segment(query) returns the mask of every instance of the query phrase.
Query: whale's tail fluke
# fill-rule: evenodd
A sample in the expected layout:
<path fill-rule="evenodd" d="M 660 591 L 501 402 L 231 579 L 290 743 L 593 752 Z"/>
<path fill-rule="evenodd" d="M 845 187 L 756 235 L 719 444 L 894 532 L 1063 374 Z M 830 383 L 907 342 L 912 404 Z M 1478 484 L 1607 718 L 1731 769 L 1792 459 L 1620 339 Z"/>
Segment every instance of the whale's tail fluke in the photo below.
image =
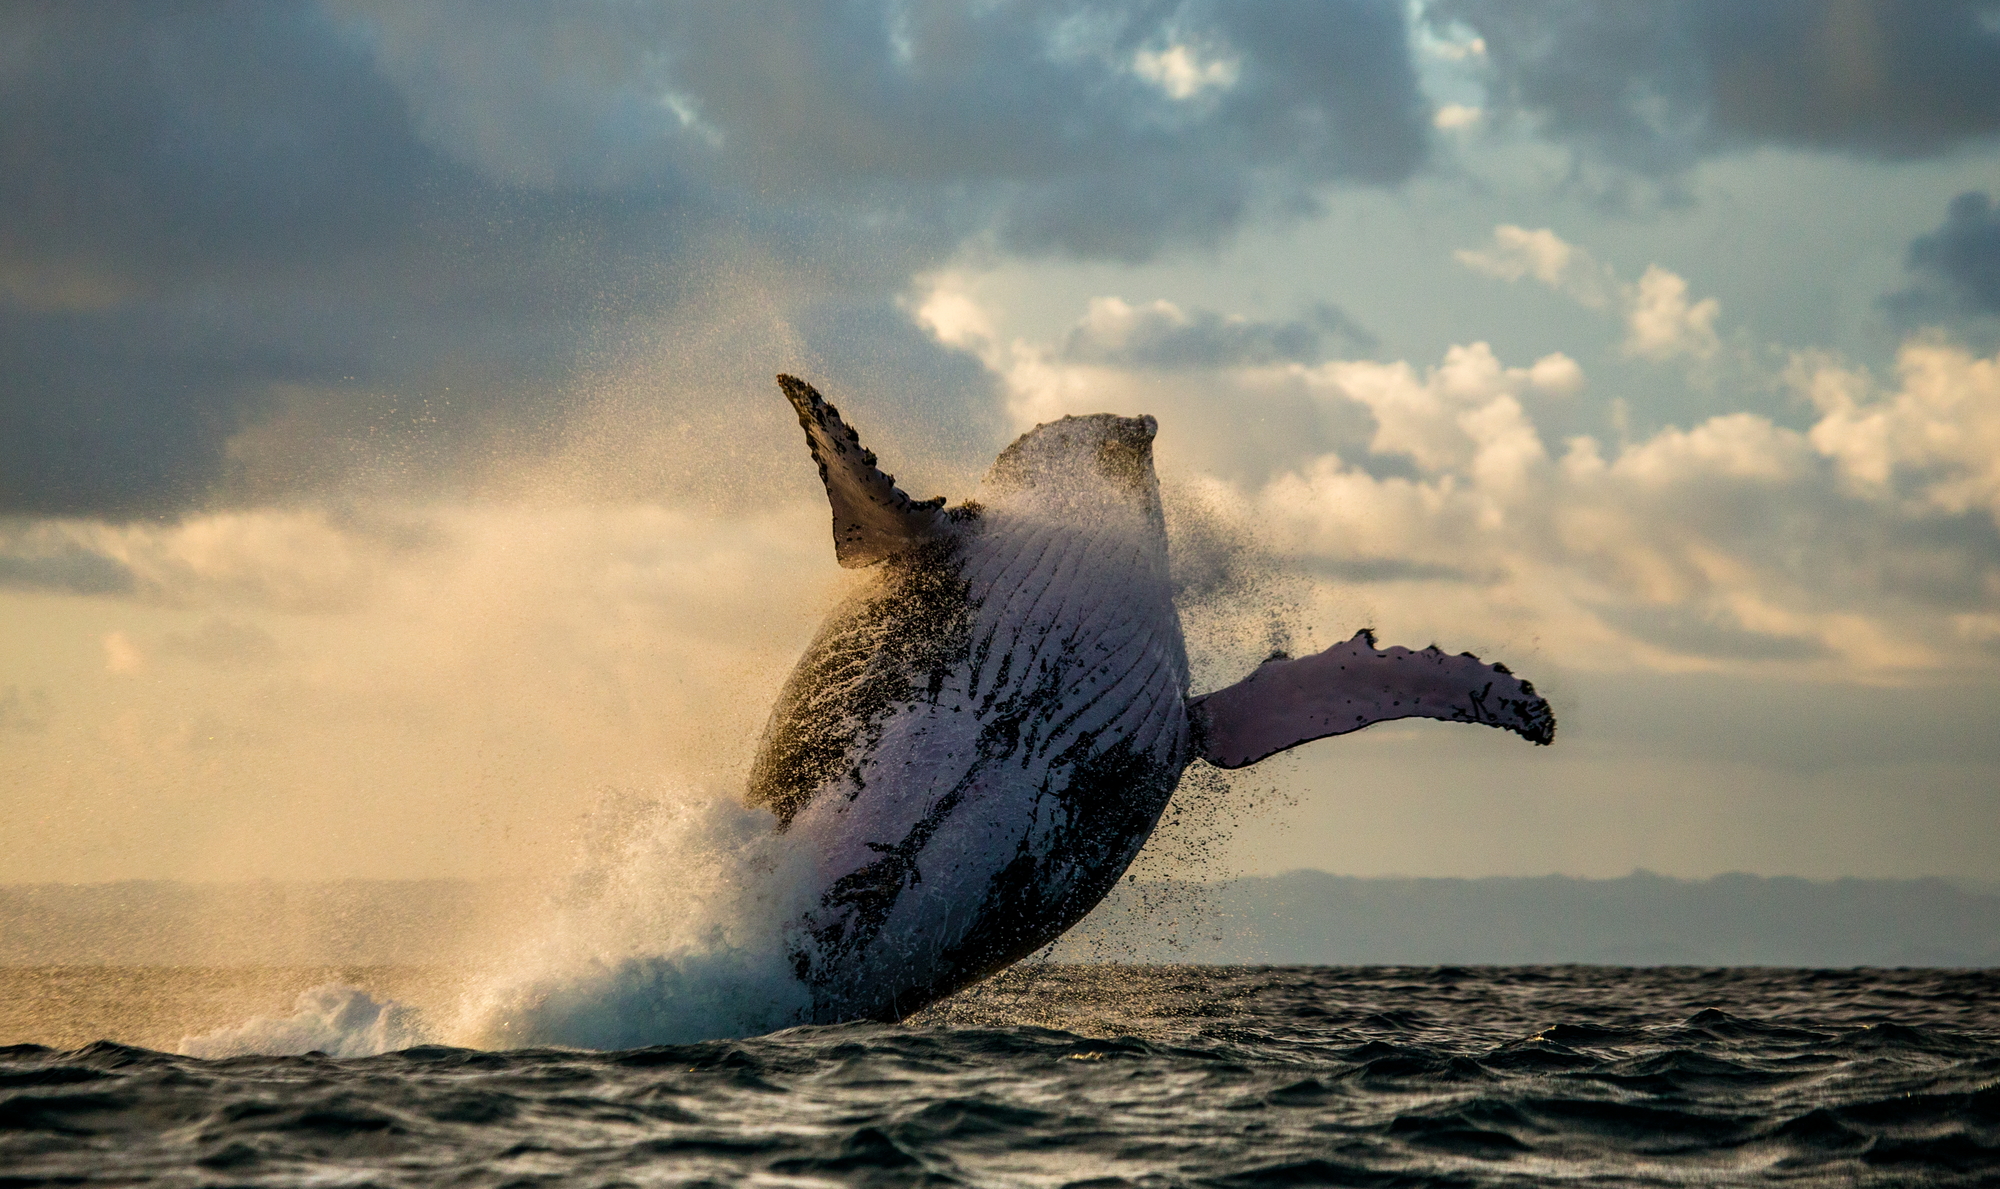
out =
<path fill-rule="evenodd" d="M 781 373 L 777 381 L 797 413 L 822 476 L 832 508 L 836 557 L 841 566 L 855 569 L 881 561 L 935 536 L 947 522 L 942 510 L 944 497 L 915 502 L 895 484 L 894 477 L 878 469 L 876 455 L 861 444 L 857 433 L 841 420 L 838 410 L 805 381 Z"/>
<path fill-rule="evenodd" d="M 1376 649 L 1371 631 L 1362 630 L 1351 639 L 1312 656 L 1296 659 L 1274 655 L 1240 683 L 1188 700 L 1195 755 L 1221 768 L 1240 768 L 1305 742 L 1357 730 L 1373 723 L 1411 717 L 1481 723 L 1509 730 L 1543 746 L 1552 741 L 1556 722 L 1547 701 L 1536 694 L 1531 683 L 1514 676 L 1502 664 L 1487 665 L 1471 654 L 1447 655 L 1434 646 L 1417 652 L 1401 647 Z"/>

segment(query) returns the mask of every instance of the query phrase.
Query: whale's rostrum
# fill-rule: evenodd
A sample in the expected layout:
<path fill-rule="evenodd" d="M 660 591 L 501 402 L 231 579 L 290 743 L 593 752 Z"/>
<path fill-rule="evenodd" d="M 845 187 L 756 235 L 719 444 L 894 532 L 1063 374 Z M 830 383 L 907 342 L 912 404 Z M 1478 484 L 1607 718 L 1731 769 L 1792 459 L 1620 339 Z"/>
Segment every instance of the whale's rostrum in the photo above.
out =
<path fill-rule="evenodd" d="M 816 858 L 813 899 L 786 937 L 794 972 L 813 992 L 812 1020 L 897 1019 L 1045 946 L 1082 918 L 1114 885 L 1147 839 L 1191 760 L 1237 768 L 1310 740 L 1410 716 L 1500 725 L 1540 744 L 1553 738 L 1554 716 L 1529 683 L 1467 654 L 1376 648 L 1368 631 L 1309 658 L 1272 657 L 1238 684 L 1190 699 L 1188 662 L 1169 577 L 1166 528 L 1152 458 L 1154 419 L 1100 414 L 1041 424 L 1001 452 L 972 500 L 951 508 L 905 496 L 831 405 L 805 381 L 780 375 L 828 489 L 838 562 L 877 572 L 825 622 L 780 693 L 753 765 L 748 795 Z"/>

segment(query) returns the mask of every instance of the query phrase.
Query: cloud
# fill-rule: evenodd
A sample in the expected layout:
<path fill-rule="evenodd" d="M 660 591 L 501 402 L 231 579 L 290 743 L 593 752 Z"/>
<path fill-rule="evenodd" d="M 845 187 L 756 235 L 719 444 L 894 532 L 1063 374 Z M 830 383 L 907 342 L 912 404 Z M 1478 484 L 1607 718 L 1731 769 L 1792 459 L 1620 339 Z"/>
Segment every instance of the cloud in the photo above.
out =
<path fill-rule="evenodd" d="M 361 5 L 379 35 L 385 69 L 410 98 L 430 139 L 492 174 L 618 186 L 667 160 L 713 181 L 764 186 L 790 200 L 882 201 L 881 183 L 898 184 L 904 198 L 923 198 L 927 189 L 983 182 L 1004 202 L 1009 189 L 1123 174 L 1150 163 L 1208 161 L 1226 174 L 1252 161 L 1315 179 L 1399 180 L 1422 160 L 1422 112 L 1407 52 L 1407 27 L 1399 5 L 1372 0 L 1237 7 L 1128 0 L 1105 4 L 1039 3 L 966 9 L 867 3 L 845 6 L 783 4 L 783 19 L 690 3 L 598 12 L 506 11 L 471 24 L 446 7 Z M 679 136 L 692 123 L 708 134 Z"/>
<path fill-rule="evenodd" d="M 550 179 L 613 189 L 661 175 L 757 210 L 809 214 L 830 207 L 894 214 L 930 231 L 933 249 L 982 232 L 1017 250 L 1138 259 L 1179 241 L 1212 242 L 1253 213 L 1309 204 L 1312 187 L 1331 181 L 1396 183 L 1418 168 L 1426 152 L 1425 107 L 1409 59 L 1405 13 L 1388 0 L 1238 6 L 1144 0 L 913 7 L 887 1 L 841 6 L 792 4 L 759 13 L 690 3 L 626 9 L 485 12 L 476 23 L 445 7 L 368 4 L 386 73 L 398 83 L 430 141 L 493 177 L 540 185 Z"/>
<path fill-rule="evenodd" d="M 1304 365 L 1325 359 L 1343 344 L 1372 346 L 1372 337 L 1332 307 L 1318 306 L 1302 318 L 1284 321 L 1257 320 L 1158 300 L 1136 304 L 1111 295 L 1091 299 L 1083 316 L 1054 343 L 1002 338 L 959 274 L 927 277 L 927 287 L 912 303 L 916 320 L 946 345 L 977 359 L 995 381 L 999 405 L 1012 433 L 1069 414 L 1115 411 L 1152 413 L 1174 427 L 1159 448 L 1177 452 L 1196 442 L 1200 465 L 1210 473 L 1243 480 L 1265 475 L 1304 448 L 1330 449 L 1364 441 L 1371 428 L 1361 408 L 1327 409 L 1314 399 L 1302 379 Z M 1215 400 L 1218 390 L 1233 393 L 1235 404 Z"/>
<path fill-rule="evenodd" d="M 1711 297 L 1690 303 L 1684 278 L 1652 264 L 1628 293 L 1626 350 L 1632 354 L 1663 360 L 1683 353 L 1702 359 L 1714 354 L 1719 345 L 1713 326 L 1720 309 L 1718 300 Z"/>
<path fill-rule="evenodd" d="M 1490 66 L 1491 106 L 1521 115 L 1546 136 L 1572 144 L 1615 164 L 1656 175 L 1681 171 L 1707 155 L 1765 144 L 1821 149 L 1889 160 L 1933 156 L 2000 131 L 2000 27 L 1984 0 L 1862 0 L 1839 4 L 1694 0 L 1610 6 L 1561 0 L 1530 5 L 1494 0 L 1438 0 L 1425 10 L 1434 24 L 1462 23 L 1482 36 Z"/>
<path fill-rule="evenodd" d="M 46 689 L 31 689 L 24 693 L 17 685 L 7 685 L 0 693 L 0 735 L 11 733 L 36 736 L 46 730 L 49 724 L 50 704 Z"/>
<path fill-rule="evenodd" d="M 1422 164 L 1429 135 L 1400 5 L 1384 0 L 1255 7 L 1129 2 L 917 8 L 883 3 L 796 6 L 784 16 L 702 4 L 560 8 L 297 2 L 190 9 L 11 5 L 1 17 L 0 104 L 9 114 L 0 131 L 0 512 L 140 516 L 248 504 L 323 487 L 359 470 L 452 473 L 489 467 L 495 453 L 551 450 L 578 412 L 569 383 L 580 367 L 667 340 L 685 375 L 726 374 L 725 346 L 763 357 L 756 371 L 854 361 L 890 389 L 922 391 L 955 360 L 904 322 L 900 341 L 870 352 L 907 281 L 974 240 L 1010 251 L 1136 260 L 1182 243 L 1212 244 L 1252 218 L 1297 216 L 1328 183 L 1395 184 Z M 337 440 L 279 458 L 287 427 L 309 423 Z M 739 300 L 754 289 L 766 316 L 748 341 Z"/>
<path fill-rule="evenodd" d="M 1984 191 L 1968 191 L 1951 200 L 1945 222 L 1935 231 L 1915 238 L 1908 248 L 1907 267 L 1917 278 L 1913 285 L 1884 299 L 1886 307 L 1907 325 L 2000 317 L 2000 209 Z"/>
<path fill-rule="evenodd" d="M 190 10 L 9 6 L 2 34 L 14 49 L 0 65 L 0 227 L 0 274 L 9 278 L 0 307 L 0 508 L 41 513 L 153 513 L 197 504 L 226 476 L 229 437 L 274 411 L 278 385 L 320 386 L 331 403 L 388 388 L 443 387 L 442 369 L 461 373 L 459 413 L 435 428 L 439 438 L 478 419 L 468 381 L 495 379 L 476 403 L 503 414 L 533 402 L 579 341 L 579 310 L 633 269 L 615 264 L 644 214 L 594 199 L 507 190 L 428 145 L 411 126 L 407 104 L 375 67 L 365 30 L 305 4 L 274 4 Z M 586 227 L 594 232 L 551 259 L 551 244 Z"/>
<path fill-rule="evenodd" d="M 1618 286 L 1608 268 L 1593 259 L 1588 252 L 1562 239 L 1548 228 L 1529 230 L 1516 225 L 1495 226 L 1492 243 L 1485 248 L 1456 250 L 1453 257 L 1471 270 L 1509 283 L 1529 276 L 1595 309 L 1610 304 Z"/>
<path fill-rule="evenodd" d="M 118 674 L 131 674 L 145 669 L 146 658 L 143 652 L 125 631 L 121 629 L 111 631 L 104 636 L 102 641 L 107 671 Z"/>
<path fill-rule="evenodd" d="M 1457 103 L 1447 103 L 1438 108 L 1432 119 L 1433 126 L 1441 130 L 1452 131 L 1470 128 L 1481 122 L 1484 113 L 1479 107 Z"/>
<path fill-rule="evenodd" d="M 1898 387 L 1884 393 L 1866 373 L 1823 360 L 1799 360 L 1793 365 L 1792 382 L 1809 397 L 1822 416 L 1807 435 L 1816 449 L 1835 461 L 1851 489 L 1871 498 L 1894 498 L 1928 511 L 1954 515 L 1983 510 L 2000 526 L 2000 357 L 1984 360 L 1943 342 L 1918 341 L 1905 344 L 1897 358 Z"/>
<path fill-rule="evenodd" d="M 0 687 L 0 723 L 10 774 L 8 836 L 38 840 L 15 878 L 239 877 L 258 873 L 279 839 L 292 877 L 427 871 L 489 876 L 562 861 L 577 816 L 604 786 L 653 787 L 668 777 L 736 788 L 780 679 L 851 576 L 833 563 L 823 492 L 793 424 L 783 467 L 767 469 L 763 508 L 680 510 L 649 503 L 534 501 L 403 505 L 397 519 L 265 509 L 191 515 L 173 524 L 62 522 L 77 547 L 133 567 L 140 582 L 129 595 L 68 600 L 52 615 L 45 595 L 0 590 L 0 617 L 37 626 L 12 652 L 16 670 Z"/>
<path fill-rule="evenodd" d="M 164 654 L 215 667 L 253 667 L 271 665 L 279 656 L 278 644 L 269 632 L 253 623 L 212 615 L 193 630 L 168 632 L 161 640 L 160 650 Z"/>
<path fill-rule="evenodd" d="M 1142 49 L 1134 55 L 1133 68 L 1136 73 L 1157 85 L 1171 98 L 1183 101 L 1195 99 L 1210 91 L 1225 91 L 1235 86 L 1242 72 L 1240 59 L 1225 57 L 1203 58 L 1187 44 L 1175 44 L 1162 51 Z"/>
<path fill-rule="evenodd" d="M 1316 371 L 1316 383 L 1369 409 L 1378 427 L 1368 447 L 1372 453 L 1405 455 L 1424 471 L 1469 470 L 1503 486 L 1546 459 L 1543 448 L 1519 401 L 1530 388 L 1572 393 L 1583 383 L 1580 367 L 1559 353 L 1545 357 L 1530 368 L 1505 368 L 1485 342 L 1450 348 L 1440 365 L 1421 376 L 1407 363 L 1334 362 Z"/>
<path fill-rule="evenodd" d="M 1834 357 L 1799 356 L 1788 381 L 1814 416 L 1800 429 L 1753 411 L 1727 411 L 1616 443 L 1583 433 L 1552 441 L 1541 422 L 1563 422 L 1589 387 L 1583 368 L 1562 353 L 1512 364 L 1483 341 L 1451 347 L 1436 363 L 1263 357 L 1219 362 L 1188 384 L 1106 347 L 1089 356 L 1068 346 L 1082 339 L 1116 346 L 1118 333 L 1190 321 L 1177 307 L 1100 298 L 1058 346 L 967 338 L 999 376 L 1017 424 L 1106 409 L 1159 416 L 1161 465 L 1171 481 L 1205 494 L 1199 503 L 1308 577 L 1309 596 L 1286 600 L 1314 625 L 1344 632 L 1371 622 L 1389 637 L 1516 652 L 1530 639 L 1555 663 L 1595 671 L 1772 670 L 1793 678 L 1904 683 L 1994 668 L 2000 567 L 2000 359 L 1924 338 L 1905 343 L 1890 384 Z M 1551 236 L 1523 233 L 1507 267 L 1561 281 L 1588 258 Z M 1681 289 L 1647 303 L 1638 283 L 1618 292 L 1633 311 L 1666 310 L 1677 341 L 1707 323 Z M 984 313 L 960 290 L 938 304 L 958 327 L 979 325 Z"/>
<path fill-rule="evenodd" d="M 1823 398 L 1826 414 L 1805 434 L 1747 412 L 1725 413 L 1608 451 L 1592 436 L 1573 437 L 1554 455 L 1517 398 L 1521 377 L 1478 345 L 1453 349 L 1440 366 L 1420 374 L 1406 365 L 1322 365 L 1312 377 L 1328 397 L 1360 401 L 1374 412 L 1379 426 L 1371 451 L 1403 453 L 1416 469 L 1409 477 L 1375 475 L 1344 456 L 1322 455 L 1267 483 L 1254 497 L 1266 521 L 1287 525 L 1298 550 L 1357 572 L 1357 562 L 1453 568 L 1468 577 L 1455 584 L 1396 577 L 1398 616 L 1419 603 L 1475 640 L 1518 616 L 1514 634 L 1535 634 L 1575 665 L 1674 668 L 1792 663 L 1851 678 L 1979 663 L 1951 651 L 2000 595 L 2000 507 L 1995 507 L 1988 392 L 2000 363 L 1945 346 L 1906 347 L 1900 390 L 1893 393 Z M 1853 372 L 1814 376 L 1821 390 L 1852 391 Z"/>
<path fill-rule="evenodd" d="M 109 595 L 162 607 L 249 607 L 312 614 L 345 612 L 370 603 L 404 559 L 437 548 L 438 519 L 430 513 L 379 504 L 368 512 L 311 507 L 223 511 L 186 517 L 168 523 L 104 521 L 84 518 L 20 520 L 0 534 L 0 575 L 14 575 L 13 586 L 74 594 Z M 220 633 L 236 630 L 226 618 L 206 621 L 198 632 L 171 644 L 168 650 L 187 655 L 218 653 Z"/>
<path fill-rule="evenodd" d="M 824 502 L 793 427 L 773 397 L 769 451 L 734 461 L 697 426 L 686 450 L 632 461 L 686 483 L 668 499 L 607 498 L 592 482 L 523 481 L 520 499 L 389 501 L 202 512 L 168 523 L 45 519 L 4 524 L 0 564 L 85 558 L 126 577 L 123 592 L 68 601 L 44 648 L 62 671 L 46 705 L 0 690 L 0 724 L 23 779 L 15 816 L 41 830 L 32 862 L 65 878 L 243 873 L 280 837 L 297 872 L 476 872 L 547 863 L 595 787 L 645 785 L 664 768 L 734 788 L 778 682 L 820 617 L 855 577 L 830 564 Z M 1552 434 L 1604 381 L 1562 355 L 1517 359 L 1475 341 L 1426 362 L 1218 355 L 1199 369 L 1154 369 L 1113 351 L 1088 362 L 1067 356 L 1068 331 L 1039 342 L 997 342 L 994 322 L 964 290 L 941 286 L 915 307 L 1024 419 L 1106 409 L 1155 413 L 1201 682 L 1234 679 L 1279 639 L 1302 648 L 1372 623 L 1391 641 L 1472 649 L 1534 673 L 1697 671 L 1836 681 L 1945 687 L 2000 668 L 2000 524 L 1992 465 L 1997 359 L 1925 339 L 1907 344 L 1902 370 L 1881 380 L 1839 358 L 1801 358 L 1793 378 L 1809 411 L 1801 428 L 1735 410 L 1625 441 Z M 969 493 L 911 466 L 895 418 L 862 428 L 915 490 Z M 579 448 L 619 453 L 659 431 L 615 405 Z M 1202 320 L 1125 298 L 1124 322 L 1169 328 Z M 714 466 L 740 465 L 758 480 L 714 483 Z M 46 597 L 0 589 L 13 613 Z M 729 406 L 719 418 L 761 418 L 756 406 Z"/>
<path fill-rule="evenodd" d="M 1715 354 L 1721 345 L 1713 327 L 1721 306 L 1715 297 L 1689 301 L 1686 279 L 1657 265 L 1650 265 L 1636 283 L 1619 282 L 1610 268 L 1546 228 L 1531 231 L 1514 225 L 1496 226 L 1491 244 L 1485 248 L 1457 250 L 1453 257 L 1473 271 L 1511 283 L 1529 276 L 1591 308 L 1618 307 L 1628 330 L 1623 346 L 1625 353 L 1661 361 L 1684 355 L 1703 360 Z"/>
<path fill-rule="evenodd" d="M 1363 350 L 1373 349 L 1376 339 L 1335 306 L 1321 304 L 1307 318 L 1280 322 L 1252 320 L 1201 309 L 1187 310 L 1163 299 L 1135 307 L 1116 297 L 1093 297 L 1084 318 L 1073 328 L 1060 348 L 1063 360 L 1149 369 L 1176 370 L 1267 364 L 1282 361 L 1313 362 L 1323 357 L 1329 342 Z"/>
<path fill-rule="evenodd" d="M 54 525 L 18 520 L 0 522 L 0 588 L 55 591 L 77 595 L 123 594 L 132 591 L 137 583 L 129 567 L 91 548 Z"/>

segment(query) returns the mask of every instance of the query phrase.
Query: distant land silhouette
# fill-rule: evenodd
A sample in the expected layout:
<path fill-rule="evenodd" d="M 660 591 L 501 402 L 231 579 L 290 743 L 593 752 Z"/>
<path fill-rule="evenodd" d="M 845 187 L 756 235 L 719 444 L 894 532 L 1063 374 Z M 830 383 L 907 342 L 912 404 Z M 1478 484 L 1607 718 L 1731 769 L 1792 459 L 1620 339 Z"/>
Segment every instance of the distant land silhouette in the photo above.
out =
<path fill-rule="evenodd" d="M 1732 874 L 1695 882 L 1638 871 L 1622 878 L 1355 878 L 1303 870 L 1213 884 L 1127 882 L 1053 950 L 1056 961 L 1366 965 L 1500 965 L 1533 964 L 2000 967 L 2000 886 L 1938 879 L 1825 881 Z M 0 965 L 333 965 L 446 964 L 504 960 L 505 920 L 538 917 L 517 888 L 436 880 L 208 883 L 141 881 L 87 885 L 0 885 Z"/>
<path fill-rule="evenodd" d="M 2000 965 L 2000 886 L 1931 878 L 1906 880 L 1844 878 L 1827 882 L 1731 873 L 1696 882 L 1639 871 L 1621 878 L 1355 878 L 1301 869 L 1278 876 L 1242 878 L 1220 885 L 1125 884 L 1063 942 L 1054 957 L 1159 962 L 1373 965 L 1500 965 L 1533 964 L 1985 967 Z"/>

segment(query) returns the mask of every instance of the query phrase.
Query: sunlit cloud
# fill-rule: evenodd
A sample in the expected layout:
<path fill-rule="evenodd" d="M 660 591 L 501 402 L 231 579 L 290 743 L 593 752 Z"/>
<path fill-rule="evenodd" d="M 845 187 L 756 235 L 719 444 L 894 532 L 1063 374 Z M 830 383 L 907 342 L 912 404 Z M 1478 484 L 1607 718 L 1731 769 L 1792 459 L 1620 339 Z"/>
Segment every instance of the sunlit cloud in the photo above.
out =
<path fill-rule="evenodd" d="M 1712 297 L 1689 302 L 1687 282 L 1681 277 L 1653 264 L 1626 292 L 1628 334 L 1623 348 L 1630 353 L 1654 359 L 1665 359 L 1684 354 L 1699 358 L 1711 357 L 1720 346 L 1713 325 L 1720 311 L 1719 301 Z"/>
<path fill-rule="evenodd" d="M 1164 50 L 1139 49 L 1133 57 L 1133 69 L 1136 74 L 1159 87 L 1169 97 L 1178 101 L 1192 100 L 1210 91 L 1225 91 L 1235 86 L 1241 71 L 1241 60 L 1231 57 L 1203 57 L 1190 44 L 1173 44 Z"/>
<path fill-rule="evenodd" d="M 1927 672 L 1991 671 L 1995 655 L 1941 648 L 1933 641 L 1981 637 L 1983 608 L 2000 592 L 1994 425 L 1996 362 L 1940 342 L 1906 344 L 1894 390 L 1835 360 L 1801 356 L 1791 381 L 1820 413 L 1803 432 L 1751 411 L 1723 412 L 1614 445 L 1584 433 L 1551 444 L 1533 412 L 1589 390 L 1583 367 L 1562 352 L 1511 365 L 1483 341 L 1451 347 L 1437 363 L 1213 358 L 1190 389 L 1120 353 L 1143 328 L 1186 328 L 1194 316 L 1171 303 L 1094 298 L 1069 335 L 1099 345 L 1090 353 L 1022 340 L 1001 344 L 984 334 L 957 339 L 999 373 L 1014 421 L 1024 424 L 1105 408 L 1163 413 L 1162 456 L 1235 493 L 1217 505 L 1240 508 L 1300 564 L 1330 577 L 1333 603 L 1379 589 L 1385 624 L 1451 639 L 1534 638 L 1564 663 L 1584 670 L 1779 671 L 1849 680 L 1910 682 Z M 1271 409 L 1283 393 L 1304 397 L 1335 421 L 1371 427 L 1347 446 L 1317 452 L 1301 443 L 1270 478 L 1215 478 L 1231 452 L 1206 428 L 1177 441 L 1176 426 L 1229 426 L 1229 412 Z M 1713 300 L 1690 303 L 1674 275 L 1658 268 L 1616 291 L 1645 355 L 1712 353 Z M 1559 284 L 1603 275 L 1588 255 L 1550 234 L 1521 232 L 1480 262 Z M 933 295 L 938 327 L 983 324 L 963 289 Z M 1985 527 L 1961 520 L 1977 510 Z"/>
<path fill-rule="evenodd" d="M 1426 29 L 1422 42 L 1425 52 L 1444 60 L 1456 62 L 1483 57 L 1487 53 L 1484 38 L 1476 36 L 1466 37 L 1462 40 L 1443 38 Z"/>
<path fill-rule="evenodd" d="M 103 646 L 106 670 L 118 674 L 128 674 L 137 673 L 145 667 L 145 656 L 127 633 L 122 630 L 113 630 L 103 636 Z"/>
<path fill-rule="evenodd" d="M 1478 125 L 1484 114 L 1480 107 L 1457 103 L 1449 103 L 1439 107 L 1433 116 L 1433 126 L 1441 130 L 1452 131 L 1465 129 Z"/>
<path fill-rule="evenodd" d="M 1593 309 L 1616 305 L 1628 327 L 1623 349 L 1630 354 L 1660 361 L 1683 355 L 1702 360 L 1714 355 L 1720 344 L 1713 326 L 1720 312 L 1720 301 L 1712 297 L 1690 301 L 1686 279 L 1654 263 L 1633 283 L 1620 282 L 1610 268 L 1548 229 L 1528 230 L 1511 224 L 1495 227 L 1491 243 L 1483 248 L 1457 250 L 1453 257 L 1473 271 L 1508 282 L 1530 277 Z"/>
<path fill-rule="evenodd" d="M 1885 389 L 1863 371 L 1808 356 L 1794 361 L 1790 378 L 1823 415 L 1807 435 L 1814 447 L 1835 461 L 1851 490 L 1876 500 L 1902 498 L 1950 515 L 1983 510 L 2000 526 L 2000 357 L 1981 358 L 1943 341 L 1919 340 L 1906 343 L 1897 356 L 1897 386 Z"/>
<path fill-rule="evenodd" d="M 1593 259 L 1588 252 L 1562 239 L 1548 228 L 1529 230 L 1512 224 L 1495 227 L 1491 243 L 1487 247 L 1455 250 L 1454 258 L 1464 266 L 1483 275 L 1510 282 L 1530 277 L 1590 307 L 1608 305 L 1618 285 L 1607 268 Z"/>

